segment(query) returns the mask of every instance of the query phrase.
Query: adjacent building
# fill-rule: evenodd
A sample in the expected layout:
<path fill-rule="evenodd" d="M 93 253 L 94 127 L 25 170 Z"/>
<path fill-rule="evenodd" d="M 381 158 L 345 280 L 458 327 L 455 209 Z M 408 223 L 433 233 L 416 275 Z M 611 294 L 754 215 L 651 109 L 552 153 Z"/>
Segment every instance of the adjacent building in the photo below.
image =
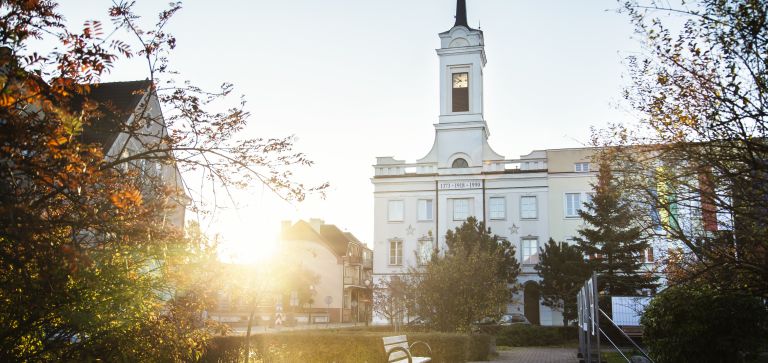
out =
<path fill-rule="evenodd" d="M 186 195 L 182 177 L 175 163 L 167 161 L 164 153 L 170 153 L 164 139 L 169 134 L 159 100 L 151 81 L 147 80 L 134 81 L 91 84 L 90 91 L 87 95 L 87 101 L 82 97 L 75 99 L 72 106 L 74 110 L 81 109 L 86 102 L 96 102 L 98 106 L 96 110 L 90 113 L 92 117 L 80 136 L 83 143 L 100 145 L 107 160 L 127 159 L 140 153 L 154 152 L 122 165 L 125 168 L 134 168 L 140 171 L 140 176 L 148 182 L 159 183 L 175 192 L 164 195 L 166 207 L 162 212 L 163 221 L 174 227 L 184 228 L 186 207 L 191 199 Z"/>
<path fill-rule="evenodd" d="M 293 263 L 301 264 L 304 268 L 318 277 L 317 281 L 312 287 L 313 302 L 311 307 L 306 307 L 297 318 L 298 322 L 307 322 L 311 313 L 312 323 L 326 322 L 337 323 L 347 323 L 368 322 L 371 311 L 371 296 L 373 251 L 352 234 L 341 230 L 336 225 L 326 224 L 322 219 L 311 219 L 307 221 L 301 220 L 293 224 L 289 221 L 283 222 L 280 240 L 281 255 L 289 256 Z"/>
<path fill-rule="evenodd" d="M 282 222 L 278 251 L 271 260 L 260 265 L 246 265 L 228 264 L 222 266 L 222 273 L 231 284 L 220 291 L 218 305 L 207 314 L 211 319 L 228 324 L 234 331 L 245 332 L 250 314 L 254 314 L 253 326 L 288 326 L 333 323 L 368 323 L 372 312 L 371 301 L 373 251 L 351 233 L 342 231 L 335 225 L 327 224 L 321 219 L 308 219 L 295 222 L 287 221 Z"/>

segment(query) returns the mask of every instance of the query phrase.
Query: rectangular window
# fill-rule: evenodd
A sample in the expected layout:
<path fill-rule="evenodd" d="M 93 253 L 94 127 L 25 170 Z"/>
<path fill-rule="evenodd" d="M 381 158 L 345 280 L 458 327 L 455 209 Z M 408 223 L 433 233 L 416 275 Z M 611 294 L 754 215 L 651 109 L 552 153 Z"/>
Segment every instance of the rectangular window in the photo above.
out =
<path fill-rule="evenodd" d="M 429 221 L 433 220 L 433 201 L 430 199 L 422 199 L 418 201 L 418 220 L 423 221 Z"/>
<path fill-rule="evenodd" d="M 402 265 L 402 240 L 390 240 L 389 261 L 389 265 Z"/>
<path fill-rule="evenodd" d="M 469 81 L 467 72 L 460 73 L 452 73 L 452 112 L 465 112 L 469 111 Z"/>
<path fill-rule="evenodd" d="M 489 200 L 489 209 L 490 219 L 495 220 L 502 220 L 506 218 L 506 207 L 505 198 L 501 197 L 490 197 Z"/>
<path fill-rule="evenodd" d="M 432 255 L 433 251 L 433 243 L 431 238 L 420 238 L 419 241 L 419 248 L 417 256 L 419 265 L 426 265 L 429 261 Z"/>
<path fill-rule="evenodd" d="M 581 193 L 565 193 L 565 217 L 578 217 L 578 212 L 582 206 L 581 197 Z"/>
<path fill-rule="evenodd" d="M 463 221 L 467 219 L 470 215 L 469 211 L 470 207 L 469 199 L 453 199 L 453 221 Z"/>
<path fill-rule="evenodd" d="M 538 263 L 538 240 L 530 238 L 528 239 L 523 239 L 521 248 L 522 254 L 522 264 L 534 264 Z"/>
<path fill-rule="evenodd" d="M 649 263 L 651 263 L 655 261 L 654 251 L 652 246 L 648 246 L 650 247 L 646 250 L 645 257 L 645 261 Z"/>
<path fill-rule="evenodd" d="M 538 218 L 537 211 L 537 198 L 534 196 L 523 196 L 520 201 L 521 215 L 521 219 L 534 219 Z"/>
<path fill-rule="evenodd" d="M 400 222 L 404 220 L 404 202 L 401 200 L 393 200 L 388 202 L 388 221 L 393 222 Z"/>
<path fill-rule="evenodd" d="M 590 170 L 589 163 L 587 162 L 579 162 L 581 163 L 576 163 L 574 164 L 574 168 L 575 172 L 589 172 Z"/>

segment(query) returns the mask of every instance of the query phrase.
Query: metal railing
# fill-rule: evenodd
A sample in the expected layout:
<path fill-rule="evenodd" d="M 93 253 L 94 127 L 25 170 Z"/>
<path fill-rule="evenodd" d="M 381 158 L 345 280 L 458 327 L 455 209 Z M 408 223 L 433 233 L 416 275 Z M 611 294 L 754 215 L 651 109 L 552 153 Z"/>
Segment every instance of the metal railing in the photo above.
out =
<path fill-rule="evenodd" d="M 607 340 L 614 349 L 629 363 L 631 363 L 631 360 L 600 326 L 601 315 L 606 319 L 608 323 L 619 331 L 634 347 L 638 352 L 652 363 L 654 362 L 647 353 L 608 316 L 599 306 L 599 295 L 597 285 L 598 275 L 594 274 L 591 278 L 585 282 L 577 296 L 578 302 L 579 346 L 579 356 L 583 362 L 590 363 L 596 362 L 602 363 L 601 350 L 601 338 Z"/>

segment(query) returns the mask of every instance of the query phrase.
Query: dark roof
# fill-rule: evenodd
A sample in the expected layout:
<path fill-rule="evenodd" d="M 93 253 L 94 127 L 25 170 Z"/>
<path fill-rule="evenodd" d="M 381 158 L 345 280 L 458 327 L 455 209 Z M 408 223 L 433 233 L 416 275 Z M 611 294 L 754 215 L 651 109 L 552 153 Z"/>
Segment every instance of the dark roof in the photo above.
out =
<path fill-rule="evenodd" d="M 282 240 L 323 240 L 322 236 L 315 231 L 310 224 L 302 220 L 300 220 L 292 226 L 282 231 L 281 236 Z"/>
<path fill-rule="evenodd" d="M 341 257 L 346 255 L 348 246 L 350 242 L 357 243 L 365 247 L 362 243 L 349 232 L 344 232 L 334 225 L 330 224 L 324 224 L 320 225 L 320 232 L 316 231 L 309 223 L 302 220 L 300 220 L 289 227 L 284 229 L 281 234 L 281 239 L 285 241 L 294 240 L 302 240 L 317 241 L 324 244 L 336 255 Z"/>
<path fill-rule="evenodd" d="M 339 256 L 345 256 L 347 252 L 348 245 L 350 241 L 348 237 L 340 230 L 334 225 L 329 225 L 325 224 L 320 226 L 320 233 L 326 241 L 331 249 Z"/>
<path fill-rule="evenodd" d="M 457 4 L 454 27 L 459 26 L 463 26 L 467 28 L 471 29 L 468 24 L 467 21 L 466 0 L 457 0 Z"/>
<path fill-rule="evenodd" d="M 139 81 L 116 82 L 108 83 L 92 84 L 89 94 L 76 98 L 73 102 L 73 111 L 78 111 L 82 109 L 86 99 L 98 103 L 97 111 L 93 113 L 93 116 L 85 127 L 81 136 L 81 141 L 85 143 L 98 143 L 106 153 L 112 145 L 118 136 L 124 129 L 125 123 L 135 111 L 141 100 L 151 86 L 151 81 L 147 80 Z"/>

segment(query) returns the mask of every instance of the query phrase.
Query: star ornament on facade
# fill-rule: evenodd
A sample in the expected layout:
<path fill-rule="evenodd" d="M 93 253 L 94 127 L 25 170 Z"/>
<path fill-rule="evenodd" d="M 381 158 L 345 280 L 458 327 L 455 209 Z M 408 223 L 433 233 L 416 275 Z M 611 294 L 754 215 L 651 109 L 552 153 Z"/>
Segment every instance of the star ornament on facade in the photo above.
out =
<path fill-rule="evenodd" d="M 415 228 L 411 225 L 409 225 L 406 230 L 408 236 L 409 235 L 413 235 L 415 231 Z"/>
<path fill-rule="evenodd" d="M 519 227 L 514 224 L 513 223 L 512 227 L 509 227 L 510 234 L 512 234 L 513 235 L 518 233 L 519 229 Z"/>

